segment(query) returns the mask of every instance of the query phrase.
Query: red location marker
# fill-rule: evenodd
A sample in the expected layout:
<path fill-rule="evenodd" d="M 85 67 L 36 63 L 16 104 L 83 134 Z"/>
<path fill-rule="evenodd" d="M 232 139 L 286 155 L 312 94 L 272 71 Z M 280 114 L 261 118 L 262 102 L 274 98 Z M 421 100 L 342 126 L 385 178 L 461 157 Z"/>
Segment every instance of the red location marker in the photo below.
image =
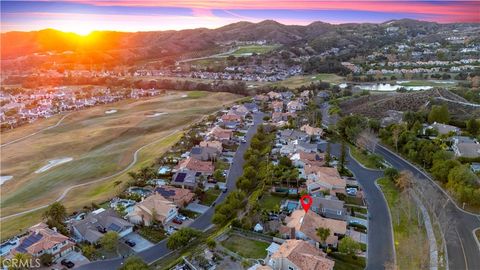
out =
<path fill-rule="evenodd" d="M 307 213 L 309 209 L 312 204 L 313 200 L 311 196 L 307 194 L 305 195 L 303 195 L 300 200 L 302 206 L 305 212 Z"/>

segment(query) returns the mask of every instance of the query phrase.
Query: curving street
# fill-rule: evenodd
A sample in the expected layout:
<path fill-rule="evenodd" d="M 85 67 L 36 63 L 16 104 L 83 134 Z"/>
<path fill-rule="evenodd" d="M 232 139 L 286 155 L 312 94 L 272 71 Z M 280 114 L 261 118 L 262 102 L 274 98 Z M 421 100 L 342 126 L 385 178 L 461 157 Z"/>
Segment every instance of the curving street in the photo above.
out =
<path fill-rule="evenodd" d="M 480 247 L 475 240 L 473 231 L 480 226 L 480 215 L 467 212 L 458 207 L 448 194 L 443 191 L 428 175 L 418 168 L 398 155 L 394 153 L 385 147 L 378 145 L 375 152 L 380 155 L 388 162 L 398 170 L 407 170 L 412 172 L 419 181 L 425 181 L 437 192 L 433 193 L 429 192 L 422 195 L 429 196 L 426 200 L 439 205 L 435 207 L 437 217 L 439 217 L 443 232 L 446 241 L 448 257 L 449 269 L 458 269 L 475 270 L 480 269 Z"/>
<path fill-rule="evenodd" d="M 232 164 L 228 175 L 226 184 L 228 189 L 227 193 L 221 193 L 219 197 L 215 200 L 217 204 L 223 201 L 230 192 L 236 188 L 236 180 L 242 175 L 243 171 L 244 158 L 243 157 L 245 152 L 249 146 L 250 142 L 258 127 L 263 121 L 263 113 L 254 113 L 254 125 L 250 127 L 245 137 L 248 143 L 240 144 L 234 156 Z M 165 239 L 152 247 L 136 254 L 144 260 L 144 261 L 150 264 L 161 259 L 165 256 L 172 252 L 172 251 L 167 248 L 166 244 L 167 240 Z M 123 262 L 124 258 L 116 258 L 116 259 L 97 261 L 81 266 L 77 269 L 88 270 L 100 269 L 109 270 L 118 269 Z M 211 221 L 214 211 L 214 207 L 210 207 L 207 211 L 193 221 L 190 227 L 199 230 L 204 231 L 208 229 L 213 225 Z"/>
<path fill-rule="evenodd" d="M 367 269 L 384 269 L 385 264 L 394 260 L 395 254 L 393 243 L 393 237 L 391 225 L 391 221 L 388 207 L 382 192 L 377 186 L 375 182 L 377 179 L 383 176 L 383 171 L 373 170 L 364 167 L 360 164 L 347 151 L 347 162 L 346 167 L 352 172 L 363 189 L 368 207 L 369 218 L 368 223 Z M 340 144 L 331 144 L 331 154 L 338 157 L 340 154 Z M 326 144 L 322 144 L 318 147 L 324 152 L 326 148 Z"/>

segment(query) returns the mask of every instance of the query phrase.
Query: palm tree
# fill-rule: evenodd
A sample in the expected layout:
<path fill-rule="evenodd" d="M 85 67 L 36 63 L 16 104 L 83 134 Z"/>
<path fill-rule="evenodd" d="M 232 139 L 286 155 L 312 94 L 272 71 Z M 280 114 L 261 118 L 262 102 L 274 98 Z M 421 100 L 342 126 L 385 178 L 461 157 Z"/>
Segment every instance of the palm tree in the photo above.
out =
<path fill-rule="evenodd" d="M 329 228 L 318 227 L 316 231 L 316 234 L 321 240 L 322 245 L 324 245 L 326 240 L 330 234 L 331 232 Z"/>

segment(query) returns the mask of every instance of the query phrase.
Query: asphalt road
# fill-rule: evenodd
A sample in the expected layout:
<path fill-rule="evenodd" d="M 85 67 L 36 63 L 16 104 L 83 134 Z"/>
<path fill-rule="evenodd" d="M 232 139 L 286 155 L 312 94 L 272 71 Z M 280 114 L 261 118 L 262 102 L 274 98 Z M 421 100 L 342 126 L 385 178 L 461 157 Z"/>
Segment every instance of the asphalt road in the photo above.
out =
<path fill-rule="evenodd" d="M 234 156 L 232 165 L 231 165 L 227 179 L 226 185 L 228 189 L 226 193 L 222 193 L 216 200 L 216 204 L 222 202 L 229 193 L 236 188 L 236 181 L 243 174 L 244 154 L 250 144 L 250 142 L 258 127 L 263 121 L 263 113 L 254 113 L 254 125 L 250 127 L 245 137 L 247 142 L 243 144 L 240 144 Z M 167 240 L 165 239 L 151 247 L 136 254 L 139 256 L 146 262 L 150 264 L 161 259 L 172 252 L 166 245 Z M 85 270 L 93 270 L 95 269 L 110 270 L 118 269 L 123 264 L 124 258 L 117 258 L 115 259 L 105 260 L 92 262 L 88 264 L 80 266 L 78 269 Z M 208 229 L 212 226 L 212 217 L 214 213 L 214 207 L 210 207 L 209 209 L 190 224 L 190 227 L 198 230 L 204 231 Z"/>
<path fill-rule="evenodd" d="M 367 265 L 366 269 L 384 269 L 385 264 L 394 260 L 394 250 L 390 216 L 387 204 L 383 195 L 374 182 L 384 175 L 382 171 L 368 169 L 362 166 L 347 152 L 347 162 L 346 166 L 355 176 L 363 190 L 368 207 L 369 218 L 368 223 L 368 235 Z M 331 154 L 339 158 L 340 152 L 340 144 L 331 144 Z M 326 144 L 321 144 L 319 147 L 323 152 L 326 148 Z"/>
<path fill-rule="evenodd" d="M 435 189 L 436 192 L 423 193 L 429 203 L 438 204 L 438 206 L 432 206 L 440 220 L 447 247 L 447 254 L 449 269 L 454 270 L 458 269 L 475 270 L 480 269 L 480 247 L 477 243 L 474 237 L 473 230 L 480 227 L 480 215 L 470 213 L 465 211 L 458 207 L 455 203 L 430 177 L 415 166 L 383 146 L 378 146 L 375 152 L 383 156 L 386 161 L 399 170 L 407 170 L 412 172 L 419 181 L 424 181 L 430 188 Z"/>

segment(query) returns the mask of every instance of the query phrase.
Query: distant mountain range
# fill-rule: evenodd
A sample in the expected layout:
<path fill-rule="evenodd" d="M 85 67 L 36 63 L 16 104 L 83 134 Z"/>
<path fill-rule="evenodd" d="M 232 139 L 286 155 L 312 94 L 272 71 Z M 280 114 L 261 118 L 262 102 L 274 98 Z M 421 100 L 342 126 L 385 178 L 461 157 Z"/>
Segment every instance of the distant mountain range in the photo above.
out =
<path fill-rule="evenodd" d="M 42 56 L 52 60 L 66 59 L 72 54 L 82 61 L 89 62 L 102 62 L 125 63 L 138 60 L 167 57 L 175 58 L 187 55 L 207 55 L 219 49 L 218 43 L 222 43 L 236 40 L 241 41 L 264 40 L 289 46 L 310 47 L 313 51 L 318 52 L 334 47 L 354 47 L 367 49 L 377 47 L 403 38 L 420 36 L 433 40 L 441 40 L 440 33 L 457 29 L 468 28 L 479 24 L 443 24 L 405 19 L 376 24 L 368 23 L 356 24 L 352 23 L 335 25 L 322 22 L 314 22 L 306 26 L 286 25 L 270 20 L 263 21 L 258 23 L 240 22 L 231 24 L 215 29 L 208 29 L 204 28 L 176 31 L 130 32 L 98 31 L 85 37 L 72 33 L 63 32 L 51 29 L 29 32 L 9 32 L 1 34 L 1 52 L 2 60 L 10 60 L 20 57 L 50 53 Z M 386 29 L 392 29 L 396 32 L 395 36 L 387 35 Z"/>

